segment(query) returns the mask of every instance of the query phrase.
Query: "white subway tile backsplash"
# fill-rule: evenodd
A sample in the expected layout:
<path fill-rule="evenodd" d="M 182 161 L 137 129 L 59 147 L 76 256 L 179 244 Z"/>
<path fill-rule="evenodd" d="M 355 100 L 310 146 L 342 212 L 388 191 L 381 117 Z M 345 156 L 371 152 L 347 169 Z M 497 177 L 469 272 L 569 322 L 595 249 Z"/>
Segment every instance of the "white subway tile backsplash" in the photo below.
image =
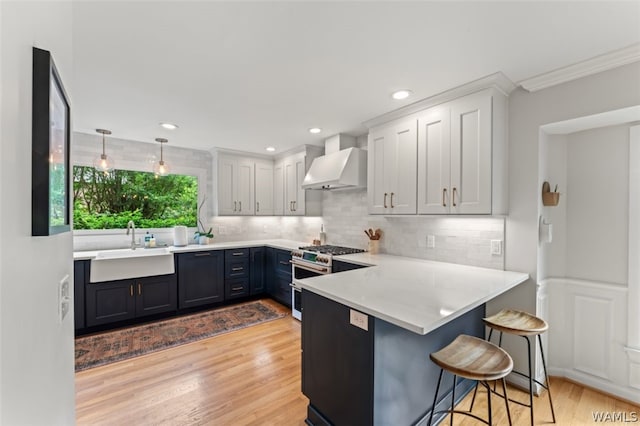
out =
<path fill-rule="evenodd" d="M 397 217 L 368 215 L 366 189 L 323 192 L 323 217 L 274 217 L 251 216 L 241 217 L 209 217 L 204 226 L 213 228 L 214 240 L 219 242 L 282 238 L 310 243 L 317 238 L 322 224 L 327 235 L 327 243 L 366 249 L 368 241 L 363 229 L 381 229 L 383 234 L 380 244 L 380 252 L 418 258 L 499 269 L 504 269 L 504 254 L 497 256 L 490 254 L 490 240 L 505 240 L 504 217 L 469 217 L 407 216 Z M 165 152 L 175 170 L 200 176 L 202 192 L 207 194 L 207 211 L 214 211 L 212 198 L 214 181 L 211 167 L 212 157 L 209 152 L 168 146 Z M 112 155 L 120 168 L 151 169 L 151 162 L 155 160 L 158 148 L 155 144 L 110 138 L 107 146 L 108 154 Z M 127 247 L 131 241 L 123 229 L 93 232 L 74 232 L 74 250 L 90 250 Z M 75 134 L 72 158 L 74 164 L 90 164 L 101 148 L 99 135 Z M 153 230 L 159 244 L 173 244 L 173 230 Z M 435 235 L 435 248 L 426 248 L 427 235 Z M 143 236 L 146 230 L 137 230 L 137 236 Z M 193 236 L 194 228 L 188 232 Z"/>

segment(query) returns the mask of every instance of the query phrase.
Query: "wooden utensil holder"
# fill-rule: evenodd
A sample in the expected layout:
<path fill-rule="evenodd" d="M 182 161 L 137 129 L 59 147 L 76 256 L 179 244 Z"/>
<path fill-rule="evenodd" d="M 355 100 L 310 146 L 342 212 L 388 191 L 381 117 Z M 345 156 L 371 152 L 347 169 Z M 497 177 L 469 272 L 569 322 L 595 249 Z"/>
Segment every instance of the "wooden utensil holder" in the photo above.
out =
<path fill-rule="evenodd" d="M 544 206 L 557 206 L 559 201 L 560 193 L 558 192 L 550 192 L 550 184 L 545 180 L 542 187 L 542 201 Z"/>

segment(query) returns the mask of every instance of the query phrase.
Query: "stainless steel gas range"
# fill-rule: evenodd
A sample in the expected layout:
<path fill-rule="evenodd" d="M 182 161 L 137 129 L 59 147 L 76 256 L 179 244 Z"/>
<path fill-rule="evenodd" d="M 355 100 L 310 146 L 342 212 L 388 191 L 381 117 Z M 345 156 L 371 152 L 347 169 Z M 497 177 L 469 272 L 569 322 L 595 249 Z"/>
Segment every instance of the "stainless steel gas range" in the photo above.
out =
<path fill-rule="evenodd" d="M 333 256 L 351 254 L 364 252 L 366 250 L 330 245 L 323 245 L 321 246 L 311 246 L 301 247 L 297 250 L 291 252 L 292 258 L 291 262 L 292 266 L 292 316 L 300 321 L 302 317 L 301 308 L 301 289 L 298 280 L 332 273 Z"/>

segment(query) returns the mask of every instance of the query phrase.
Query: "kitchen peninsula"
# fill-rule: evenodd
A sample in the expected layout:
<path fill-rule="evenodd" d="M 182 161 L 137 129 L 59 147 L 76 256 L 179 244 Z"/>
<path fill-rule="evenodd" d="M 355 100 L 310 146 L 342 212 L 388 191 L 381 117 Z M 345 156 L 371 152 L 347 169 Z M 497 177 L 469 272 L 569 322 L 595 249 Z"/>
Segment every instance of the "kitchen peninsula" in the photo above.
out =
<path fill-rule="evenodd" d="M 461 333 L 484 337 L 483 319 L 486 302 L 528 280 L 528 274 L 466 266 L 386 255 L 371 255 L 364 253 L 339 257 L 343 260 L 372 267 L 301 280 L 303 320 L 302 329 L 302 391 L 309 399 L 307 422 L 314 425 L 335 424 L 407 425 L 423 423 L 431 408 L 439 369 L 429 361 L 429 353 L 440 349 Z M 461 397 L 473 386 L 472 382 L 460 380 L 455 393 Z M 448 376 L 443 387 L 450 392 L 453 379 Z"/>

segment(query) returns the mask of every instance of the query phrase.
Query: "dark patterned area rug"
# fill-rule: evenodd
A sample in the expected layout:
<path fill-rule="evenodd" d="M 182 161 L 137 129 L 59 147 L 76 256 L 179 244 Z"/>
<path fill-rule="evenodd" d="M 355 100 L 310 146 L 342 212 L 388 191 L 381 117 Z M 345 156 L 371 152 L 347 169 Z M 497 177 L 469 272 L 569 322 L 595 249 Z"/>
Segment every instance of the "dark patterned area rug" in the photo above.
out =
<path fill-rule="evenodd" d="M 280 309 L 262 301 L 254 301 L 236 305 L 207 311 L 180 317 L 77 338 L 75 342 L 75 370 L 79 371 L 161 350 L 183 344 L 192 342 L 253 325 L 284 317 L 288 313 L 284 308 Z"/>

